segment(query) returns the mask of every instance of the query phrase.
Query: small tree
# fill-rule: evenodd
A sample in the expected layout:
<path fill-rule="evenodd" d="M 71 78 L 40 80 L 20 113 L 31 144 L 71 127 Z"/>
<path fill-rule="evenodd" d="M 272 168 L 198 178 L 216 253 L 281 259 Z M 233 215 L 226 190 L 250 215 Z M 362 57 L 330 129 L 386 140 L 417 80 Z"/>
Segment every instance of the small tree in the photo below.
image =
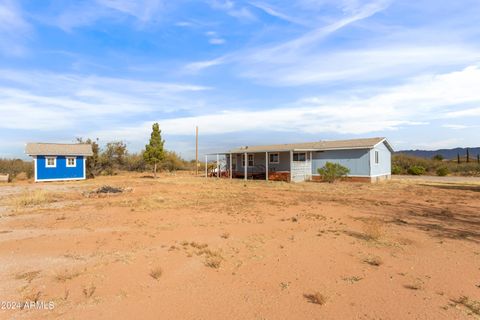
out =
<path fill-rule="evenodd" d="M 88 178 L 94 178 L 95 176 L 99 175 L 102 169 L 102 167 L 100 159 L 100 154 L 99 139 L 97 138 L 93 140 L 89 138 L 85 140 L 80 137 L 76 138 L 76 139 L 78 143 L 83 143 L 90 144 L 92 147 L 93 154 L 91 157 L 87 157 L 86 164 L 86 173 Z"/>
<path fill-rule="evenodd" d="M 161 131 L 157 122 L 152 125 L 152 130 L 151 137 L 149 142 L 150 143 L 146 145 L 144 154 L 143 155 L 146 162 L 154 166 L 154 176 L 156 179 L 157 164 L 161 162 L 165 158 L 164 146 L 164 142 L 161 137 Z"/>
<path fill-rule="evenodd" d="M 436 154 L 433 158 L 433 160 L 440 161 L 444 160 L 444 157 L 440 154 Z"/>
<path fill-rule="evenodd" d="M 331 183 L 346 176 L 351 172 L 348 168 L 341 165 L 337 163 L 328 162 L 321 168 L 317 169 L 318 172 L 324 181 Z"/>

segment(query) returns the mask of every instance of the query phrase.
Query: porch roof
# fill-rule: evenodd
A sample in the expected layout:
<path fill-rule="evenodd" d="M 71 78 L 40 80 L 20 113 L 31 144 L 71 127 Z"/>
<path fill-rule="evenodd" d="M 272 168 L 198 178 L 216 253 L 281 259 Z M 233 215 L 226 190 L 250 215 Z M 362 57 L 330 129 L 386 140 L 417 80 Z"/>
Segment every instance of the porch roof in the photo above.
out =
<path fill-rule="evenodd" d="M 294 151 L 316 151 L 337 150 L 360 149 L 369 149 L 373 148 L 378 144 L 385 142 L 390 151 L 393 152 L 393 149 L 385 137 L 377 137 L 373 138 L 355 139 L 343 140 L 321 141 L 303 143 L 281 144 L 257 146 L 246 146 L 233 149 L 226 153 L 240 153 L 271 152 Z"/>

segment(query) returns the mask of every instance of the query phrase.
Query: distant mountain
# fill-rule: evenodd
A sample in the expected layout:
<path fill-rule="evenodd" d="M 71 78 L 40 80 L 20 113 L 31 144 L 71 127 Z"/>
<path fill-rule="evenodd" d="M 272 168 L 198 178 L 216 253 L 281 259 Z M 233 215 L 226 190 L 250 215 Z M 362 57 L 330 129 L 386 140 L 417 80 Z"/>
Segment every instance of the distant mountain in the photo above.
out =
<path fill-rule="evenodd" d="M 467 148 L 455 148 L 453 149 L 446 149 L 432 150 L 434 151 L 428 150 L 405 150 L 396 152 L 396 154 L 403 154 L 430 159 L 436 155 L 442 155 L 446 159 L 456 159 L 458 153 L 463 159 L 466 155 Z M 480 147 L 473 148 L 469 148 L 468 147 L 471 159 L 476 159 L 477 155 L 480 154 Z"/>

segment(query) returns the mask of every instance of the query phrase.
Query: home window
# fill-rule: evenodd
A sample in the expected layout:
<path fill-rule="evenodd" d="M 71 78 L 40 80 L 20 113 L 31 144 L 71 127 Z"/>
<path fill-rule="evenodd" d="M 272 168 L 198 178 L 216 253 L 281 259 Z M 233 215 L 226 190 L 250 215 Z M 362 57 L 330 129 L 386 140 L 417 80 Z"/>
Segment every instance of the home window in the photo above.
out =
<path fill-rule="evenodd" d="M 74 157 L 67 157 L 66 160 L 67 161 L 66 164 L 67 167 L 76 167 L 76 158 Z"/>
<path fill-rule="evenodd" d="M 375 151 L 375 164 L 379 164 L 379 152 L 377 151 Z"/>
<path fill-rule="evenodd" d="M 306 161 L 306 153 L 304 152 L 300 152 L 302 153 L 296 152 L 298 153 L 293 153 L 293 161 L 297 161 L 302 162 Z"/>
<path fill-rule="evenodd" d="M 270 153 L 269 156 L 269 163 L 274 164 L 278 164 L 279 162 L 279 153 Z"/>
<path fill-rule="evenodd" d="M 248 154 L 248 166 L 250 167 L 254 166 L 254 155 L 252 154 Z M 242 159 L 242 166 L 245 167 L 245 157 L 243 154 Z"/>
<path fill-rule="evenodd" d="M 54 157 L 46 157 L 46 167 L 48 167 L 52 168 L 56 167 L 56 158 Z"/>

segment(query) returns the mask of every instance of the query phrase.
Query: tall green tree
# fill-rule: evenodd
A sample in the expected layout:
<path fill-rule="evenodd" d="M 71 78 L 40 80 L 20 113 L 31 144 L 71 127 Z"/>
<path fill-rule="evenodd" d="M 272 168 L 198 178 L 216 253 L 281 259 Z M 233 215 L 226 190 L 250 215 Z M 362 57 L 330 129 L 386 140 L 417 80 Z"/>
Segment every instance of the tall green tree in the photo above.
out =
<path fill-rule="evenodd" d="M 161 137 L 161 131 L 157 122 L 152 125 L 152 130 L 151 137 L 149 142 L 150 143 L 146 145 L 144 154 L 143 155 L 146 162 L 154 166 L 154 176 L 156 179 L 157 165 L 164 160 L 165 156 L 164 146 L 164 142 Z"/>

